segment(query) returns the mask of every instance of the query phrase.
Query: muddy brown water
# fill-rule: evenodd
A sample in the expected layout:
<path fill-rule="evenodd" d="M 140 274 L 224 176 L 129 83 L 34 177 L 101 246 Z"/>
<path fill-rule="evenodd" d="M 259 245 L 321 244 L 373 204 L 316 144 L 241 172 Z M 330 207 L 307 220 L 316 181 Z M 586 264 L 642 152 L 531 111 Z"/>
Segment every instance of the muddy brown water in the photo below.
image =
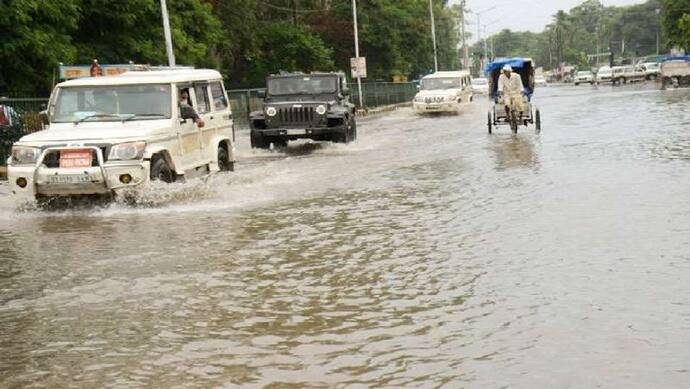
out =
<path fill-rule="evenodd" d="M 238 172 L 149 190 L 138 208 L 117 204 L 68 210 L 16 210 L 0 183 L 0 387 L 50 387 L 372 387 L 565 388 L 569 387 L 684 388 L 690 380 L 690 91 L 657 91 L 650 85 L 615 88 L 555 87 L 539 90 L 536 100 L 544 115 L 544 129 L 539 136 L 530 128 L 513 137 L 505 126 L 492 136 L 487 135 L 485 101 L 458 117 L 416 117 L 408 108 L 359 123 L 359 141 L 347 146 L 302 144 L 292 146 L 284 153 L 250 151 L 246 132 L 240 135 Z"/>

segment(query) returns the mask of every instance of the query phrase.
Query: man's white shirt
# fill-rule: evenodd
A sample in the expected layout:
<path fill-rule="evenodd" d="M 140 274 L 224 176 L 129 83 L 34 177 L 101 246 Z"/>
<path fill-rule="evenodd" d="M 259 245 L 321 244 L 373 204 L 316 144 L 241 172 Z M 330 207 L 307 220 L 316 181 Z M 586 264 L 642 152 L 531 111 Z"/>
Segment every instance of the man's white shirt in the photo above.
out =
<path fill-rule="evenodd" d="M 503 93 L 507 95 L 515 95 L 520 94 L 523 90 L 523 86 L 520 74 L 512 73 L 510 78 L 506 77 L 506 76 L 503 72 L 498 79 L 498 91 Z"/>

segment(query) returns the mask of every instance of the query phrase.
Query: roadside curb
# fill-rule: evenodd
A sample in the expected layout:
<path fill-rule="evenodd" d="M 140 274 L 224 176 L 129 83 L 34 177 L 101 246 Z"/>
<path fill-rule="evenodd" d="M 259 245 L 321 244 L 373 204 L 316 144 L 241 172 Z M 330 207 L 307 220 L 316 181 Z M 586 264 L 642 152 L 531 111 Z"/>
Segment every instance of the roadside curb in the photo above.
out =
<path fill-rule="evenodd" d="M 394 104 L 368 109 L 357 109 L 357 117 L 369 117 L 374 116 L 393 111 L 399 108 L 408 107 L 412 106 L 412 102 L 406 102 L 402 103 Z"/>

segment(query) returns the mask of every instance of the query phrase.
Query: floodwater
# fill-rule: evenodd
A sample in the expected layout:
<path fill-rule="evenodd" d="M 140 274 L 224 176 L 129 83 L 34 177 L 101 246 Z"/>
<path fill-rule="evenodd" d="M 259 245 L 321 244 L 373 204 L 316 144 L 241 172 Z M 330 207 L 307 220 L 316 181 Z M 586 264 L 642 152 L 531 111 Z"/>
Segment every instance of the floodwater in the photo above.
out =
<path fill-rule="evenodd" d="M 486 102 L 480 103 L 459 117 L 415 117 L 408 108 L 360 122 L 358 142 L 350 145 L 292 145 L 286 153 L 250 151 L 245 132 L 239 140 L 241 162 L 236 173 L 151 189 L 140 207 L 119 205 L 71 210 L 15 210 L 3 185 L 0 190 L 0 386 L 5 387 L 266 387 L 677 388 L 690 384 L 690 91 L 659 91 L 650 85 L 619 87 L 552 87 L 539 90 L 536 101 L 544 115 L 544 129 L 538 136 L 532 127 L 513 136 L 505 126 L 492 136 L 486 134 Z"/>

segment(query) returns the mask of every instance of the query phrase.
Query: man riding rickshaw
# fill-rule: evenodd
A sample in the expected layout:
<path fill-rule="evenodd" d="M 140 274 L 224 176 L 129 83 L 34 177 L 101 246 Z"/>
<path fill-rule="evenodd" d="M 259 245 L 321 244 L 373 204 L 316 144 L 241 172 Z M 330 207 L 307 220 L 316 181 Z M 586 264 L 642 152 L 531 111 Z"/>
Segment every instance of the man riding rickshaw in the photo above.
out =
<path fill-rule="evenodd" d="M 502 124 L 509 124 L 513 133 L 517 133 L 519 126 L 534 123 L 537 131 L 541 131 L 541 116 L 540 111 L 532 106 L 531 99 L 534 92 L 534 67 L 531 59 L 519 58 L 499 59 L 487 65 L 486 74 L 490 84 L 489 88 L 491 99 L 495 102 L 488 114 L 488 132 L 492 133 L 493 127 Z"/>

